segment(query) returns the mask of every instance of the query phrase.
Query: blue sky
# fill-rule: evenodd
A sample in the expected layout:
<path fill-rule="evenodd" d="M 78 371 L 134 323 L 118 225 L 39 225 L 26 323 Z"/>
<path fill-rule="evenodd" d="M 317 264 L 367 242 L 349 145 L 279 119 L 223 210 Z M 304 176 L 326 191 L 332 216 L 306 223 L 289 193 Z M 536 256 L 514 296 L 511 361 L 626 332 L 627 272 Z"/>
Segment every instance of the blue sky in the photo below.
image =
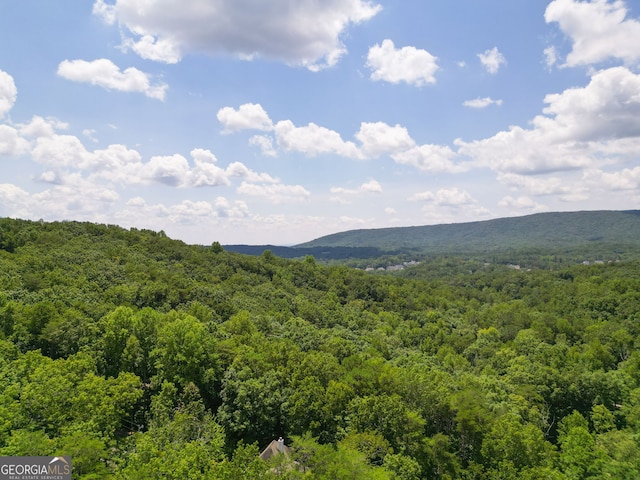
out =
<path fill-rule="evenodd" d="M 620 0 L 506 2 L 502 0 L 427 1 L 423 0 L 233 0 L 23 0 L 0 3 L 0 216 L 50 220 L 80 220 L 159 230 L 190 243 L 293 244 L 349 229 L 465 222 L 540 212 L 640 208 L 640 5 Z"/>

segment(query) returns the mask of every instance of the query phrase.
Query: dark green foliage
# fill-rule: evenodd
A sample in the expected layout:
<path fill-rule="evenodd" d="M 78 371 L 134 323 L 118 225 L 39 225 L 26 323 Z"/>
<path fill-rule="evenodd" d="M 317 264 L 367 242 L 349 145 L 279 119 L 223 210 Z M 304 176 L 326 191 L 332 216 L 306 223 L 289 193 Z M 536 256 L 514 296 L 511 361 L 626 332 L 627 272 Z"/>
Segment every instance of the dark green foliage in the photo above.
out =
<path fill-rule="evenodd" d="M 322 266 L 312 256 L 291 262 L 268 251 L 253 257 L 234 253 L 214 242 L 210 248 L 190 246 L 154 232 L 75 222 L 48 223 L 1 219 L 0 232 L 0 455 L 72 455 L 76 478 L 257 479 L 261 478 L 518 479 L 639 478 L 640 472 L 640 286 L 638 261 L 583 265 L 555 259 L 553 269 L 515 269 L 461 257 L 441 257 L 412 268 L 416 278 L 376 275 L 343 266 Z M 265 462 L 257 457 L 261 450 L 281 435 L 292 449 Z M 534 258 L 513 253 L 513 262 Z"/>

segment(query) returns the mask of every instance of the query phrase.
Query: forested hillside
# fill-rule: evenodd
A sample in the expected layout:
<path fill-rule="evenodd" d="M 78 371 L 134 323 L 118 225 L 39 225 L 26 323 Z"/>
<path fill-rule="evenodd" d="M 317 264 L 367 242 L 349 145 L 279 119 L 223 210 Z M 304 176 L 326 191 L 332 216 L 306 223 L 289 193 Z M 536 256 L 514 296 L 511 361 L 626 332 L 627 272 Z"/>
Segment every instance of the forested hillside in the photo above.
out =
<path fill-rule="evenodd" d="M 518 217 L 464 223 L 421 226 L 355 230 L 328 235 L 300 245 L 296 248 L 341 247 L 363 247 L 376 248 L 390 252 L 409 251 L 425 254 L 474 254 L 529 249 L 551 253 L 582 251 L 629 251 L 640 252 L 640 211 L 597 211 L 542 213 Z"/>
<path fill-rule="evenodd" d="M 283 260 L 269 251 L 253 257 L 225 251 L 220 245 L 192 246 L 168 238 L 163 233 L 76 222 L 47 223 L 0 218 L 0 455 L 72 455 L 75 478 L 82 479 L 437 479 L 640 479 L 640 293 L 639 262 L 626 261 L 548 270 L 479 269 L 428 281 L 370 274 L 342 266 L 322 267 L 311 256 L 301 261 Z M 264 462 L 257 454 L 280 435 L 293 451 Z"/>

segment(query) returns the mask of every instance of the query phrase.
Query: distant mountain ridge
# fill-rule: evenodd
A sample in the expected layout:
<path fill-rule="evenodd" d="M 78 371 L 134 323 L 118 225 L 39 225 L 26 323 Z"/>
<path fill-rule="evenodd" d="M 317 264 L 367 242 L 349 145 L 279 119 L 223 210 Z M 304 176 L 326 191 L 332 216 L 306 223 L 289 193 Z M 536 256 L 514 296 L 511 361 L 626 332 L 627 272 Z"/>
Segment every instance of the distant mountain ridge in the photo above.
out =
<path fill-rule="evenodd" d="M 596 255 L 640 254 L 640 210 L 621 211 L 588 211 L 541 213 L 523 216 L 454 224 L 352 230 L 325 236 L 291 247 L 234 245 L 224 246 L 230 251 L 254 255 L 270 250 L 276 255 L 288 258 L 295 258 L 310 255 L 323 260 L 355 258 L 369 258 L 398 254 L 421 255 L 455 255 L 534 251 L 545 254 L 551 254 L 571 251 Z"/>
<path fill-rule="evenodd" d="M 448 254 L 485 252 L 510 249 L 561 249 L 601 245 L 609 245 L 621 248 L 640 249 L 640 210 L 622 211 L 591 211 L 540 213 L 524 216 L 454 224 L 352 230 L 325 236 L 296 246 L 294 248 L 340 247 L 344 248 L 365 247 L 375 248 L 387 252 L 410 252 Z"/>

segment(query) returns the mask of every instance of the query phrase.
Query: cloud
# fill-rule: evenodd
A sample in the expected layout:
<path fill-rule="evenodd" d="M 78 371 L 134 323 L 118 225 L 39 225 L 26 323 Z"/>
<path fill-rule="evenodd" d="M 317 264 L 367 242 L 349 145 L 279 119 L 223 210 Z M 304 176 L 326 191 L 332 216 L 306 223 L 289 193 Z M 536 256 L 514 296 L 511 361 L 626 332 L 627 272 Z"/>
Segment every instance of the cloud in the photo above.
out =
<path fill-rule="evenodd" d="M 26 137 L 38 138 L 39 137 L 49 137 L 54 135 L 57 130 L 64 130 L 68 128 L 68 124 L 52 117 L 46 118 L 36 115 L 32 117 L 31 121 L 28 123 L 18 125 L 20 130 L 20 135 Z"/>
<path fill-rule="evenodd" d="M 30 149 L 30 143 L 21 137 L 16 129 L 7 125 L 0 125 L 0 155 L 17 156 L 27 153 Z"/>
<path fill-rule="evenodd" d="M 361 154 L 356 145 L 352 142 L 345 142 L 341 137 L 339 133 L 317 125 L 310 122 L 307 126 L 297 127 L 289 120 L 284 120 L 277 123 L 274 129 L 278 146 L 287 151 L 294 151 L 301 152 L 310 157 L 314 157 L 320 154 L 335 154 L 349 158 L 361 158 Z"/>
<path fill-rule="evenodd" d="M 499 99 L 498 100 L 494 100 L 489 97 L 485 97 L 483 98 L 477 98 L 473 100 L 468 100 L 463 102 L 463 106 L 479 109 L 485 108 L 491 105 L 502 106 L 503 101 Z"/>
<path fill-rule="evenodd" d="M 636 64 L 640 59 L 640 21 L 626 18 L 628 12 L 624 1 L 618 0 L 611 2 L 604 0 L 595 0 L 588 2 L 572 0 L 554 0 L 547 7 L 545 14 L 546 23 L 557 23 L 559 27 L 572 41 L 572 49 L 566 59 L 566 66 L 575 66 L 596 64 L 611 58 L 622 60 L 627 64 Z"/>
<path fill-rule="evenodd" d="M 224 169 L 217 165 L 217 160 L 214 154 L 208 150 L 200 149 L 195 149 L 190 152 L 194 164 L 192 168 L 186 158 L 178 154 L 166 156 L 154 156 L 146 163 L 139 162 L 131 165 L 130 169 L 123 168 L 122 171 L 128 172 L 127 183 L 147 183 L 151 182 L 163 184 L 167 186 L 184 188 L 193 187 L 206 187 L 229 186 L 232 178 L 239 178 L 245 181 L 263 183 L 279 183 L 279 180 L 266 173 L 258 173 L 248 168 L 240 162 L 233 162 Z"/>
<path fill-rule="evenodd" d="M 145 165 L 142 161 L 142 157 L 137 151 L 120 144 L 113 144 L 104 149 L 96 150 L 90 154 L 84 167 L 91 173 L 91 178 L 105 180 L 122 185 L 134 185 L 147 183 Z"/>
<path fill-rule="evenodd" d="M 520 175 L 513 173 L 499 173 L 497 179 L 501 183 L 508 186 L 513 190 L 524 190 L 529 193 L 536 196 L 547 195 L 562 195 L 570 193 L 572 189 L 565 180 L 558 177 L 548 177 Z"/>
<path fill-rule="evenodd" d="M 244 201 L 238 200 L 231 202 L 223 197 L 217 197 L 214 203 L 214 209 L 218 217 L 223 218 L 245 218 L 249 216 L 249 209 L 247 205 Z"/>
<path fill-rule="evenodd" d="M 141 57 L 148 60 L 170 64 L 177 64 L 181 59 L 181 55 L 179 46 L 169 39 L 157 38 L 152 35 L 142 34 L 137 41 L 131 38 L 125 38 L 122 47 L 126 49 L 130 48 Z"/>
<path fill-rule="evenodd" d="M 416 146 L 408 150 L 390 155 L 394 161 L 399 164 L 412 166 L 422 171 L 456 173 L 465 171 L 467 169 L 464 165 L 460 165 L 453 162 L 456 153 L 448 146 L 425 144 L 426 145 Z"/>
<path fill-rule="evenodd" d="M 500 53 L 497 47 L 492 48 L 494 49 L 487 50 L 483 53 L 477 55 L 480 61 L 487 71 L 492 74 L 496 74 L 498 71 L 501 65 L 506 64 L 506 60 L 502 53 Z"/>
<path fill-rule="evenodd" d="M 420 201 L 434 204 L 440 206 L 457 207 L 477 203 L 468 192 L 455 187 L 450 189 L 440 189 L 436 192 L 428 191 L 412 195 L 409 199 L 411 201 Z"/>
<path fill-rule="evenodd" d="M 81 134 L 93 142 L 97 144 L 98 140 L 95 136 L 96 132 L 96 130 L 92 129 L 83 129 Z"/>
<path fill-rule="evenodd" d="M 237 110 L 231 107 L 223 107 L 217 113 L 217 119 L 223 126 L 223 133 L 231 133 L 246 129 L 250 129 L 268 131 L 273 129 L 273 124 L 267 113 L 260 104 L 247 103 L 240 106 Z"/>
<path fill-rule="evenodd" d="M 168 156 L 153 156 L 146 165 L 145 172 L 145 176 L 150 180 L 173 187 L 184 186 L 185 180 L 189 172 L 189 165 L 187 161 L 182 155 L 176 154 Z"/>
<path fill-rule="evenodd" d="M 447 223 L 464 221 L 464 219 L 475 220 L 490 215 L 489 211 L 483 207 L 479 206 L 477 201 L 465 190 L 454 187 L 452 188 L 443 188 L 436 191 L 427 191 L 415 194 L 408 198 L 409 201 L 425 203 L 421 210 L 425 221 L 431 223 Z"/>
<path fill-rule="evenodd" d="M 0 119 L 2 119 L 12 108 L 15 103 L 17 96 L 17 90 L 12 76 L 0 69 Z"/>
<path fill-rule="evenodd" d="M 392 83 L 405 82 L 412 85 L 419 86 L 436 83 L 435 74 L 438 70 L 437 58 L 425 50 L 409 46 L 396 49 L 392 40 L 385 39 L 381 45 L 377 44 L 369 49 L 367 60 L 367 66 L 372 70 L 371 79 L 375 81 L 380 80 Z"/>
<path fill-rule="evenodd" d="M 93 15 L 101 16 L 105 22 L 109 25 L 113 25 L 116 21 L 116 14 L 113 5 L 104 3 L 104 0 L 96 0 L 93 6 L 92 11 Z"/>
<path fill-rule="evenodd" d="M 80 220 L 101 221 L 119 199 L 118 193 L 113 190 L 86 180 L 76 173 L 66 177 L 63 183 L 33 194 L 29 193 L 17 186 L 9 184 L 0 185 L 0 203 L 11 216 L 19 216 L 23 218 L 40 218 L 56 220 L 72 218 Z"/>
<path fill-rule="evenodd" d="M 522 196 L 515 198 L 511 196 L 507 196 L 503 198 L 498 202 L 499 206 L 508 208 L 515 211 L 520 212 L 524 211 L 531 212 L 543 212 L 548 210 L 546 206 L 538 203 L 526 196 Z"/>
<path fill-rule="evenodd" d="M 295 202 L 306 201 L 311 195 L 309 191 L 300 185 L 269 184 L 265 185 L 261 185 L 244 182 L 243 181 L 236 191 L 241 194 L 252 196 L 261 197 L 272 203 L 277 204 L 288 202 Z"/>
<path fill-rule="evenodd" d="M 179 0 L 166 0 L 162 2 L 150 2 L 146 0 L 117 0 L 112 6 L 101 0 L 95 0 L 93 13 L 100 16 L 109 24 L 119 23 L 126 35 L 124 46 L 132 48 L 138 55 L 151 60 L 175 63 L 186 53 L 229 54 L 245 59 L 260 57 L 282 61 L 288 64 L 304 66 L 312 70 L 333 66 L 346 51 L 341 39 L 350 26 L 369 20 L 381 10 L 380 6 L 370 1 L 362 0 L 328 0 L 320 2 L 313 0 L 302 0 L 294 2 L 287 0 L 272 0 L 268 2 L 253 0 L 240 2 L 231 0 L 187 2 Z"/>
<path fill-rule="evenodd" d="M 344 225 L 348 225 L 348 227 L 344 226 L 341 228 L 346 229 L 361 228 L 372 221 L 370 220 L 343 215 L 339 217 L 340 223 Z"/>
<path fill-rule="evenodd" d="M 545 173 L 589 167 L 602 163 L 608 163 L 635 155 L 640 144 L 640 77 L 624 67 L 615 67 L 594 73 L 588 85 L 578 88 L 570 88 L 559 94 L 550 94 L 545 97 L 546 109 L 532 120 L 530 129 L 514 126 L 489 138 L 471 142 L 456 141 L 459 155 L 471 157 L 478 166 L 485 166 L 500 172 L 527 174 Z"/>
<path fill-rule="evenodd" d="M 195 149 L 190 152 L 195 165 L 188 176 L 190 185 L 195 187 L 212 186 L 228 186 L 230 183 L 227 172 L 216 165 L 217 159 L 213 153 L 208 150 L 200 149 Z"/>
<path fill-rule="evenodd" d="M 217 197 L 214 202 L 185 200 L 178 203 L 167 205 L 161 203 L 149 204 L 141 197 L 133 197 L 127 203 L 127 209 L 122 213 L 122 217 L 137 225 L 154 218 L 165 218 L 174 224 L 187 225 L 200 225 L 204 222 L 209 222 L 214 218 L 237 219 L 242 219 L 249 216 L 249 210 L 245 202 L 241 201 L 231 202 L 224 197 Z"/>
<path fill-rule="evenodd" d="M 20 135 L 38 135 L 32 149 L 28 142 L 9 127 L 0 125 L 0 152 L 17 154 L 30 152 L 33 160 L 52 169 L 41 180 L 46 181 L 59 181 L 71 172 L 86 174 L 91 181 L 105 180 L 122 186 L 129 185 L 145 185 L 157 183 L 176 188 L 229 186 L 232 178 L 240 178 L 245 181 L 264 183 L 278 183 L 279 180 L 266 173 L 254 172 L 240 162 L 233 162 L 224 168 L 217 165 L 217 159 L 211 151 L 197 148 L 190 152 L 192 163 L 180 154 L 153 156 L 146 163 L 138 151 L 117 144 L 109 145 L 106 149 L 88 150 L 76 136 L 55 134 L 55 128 L 60 124 L 55 121 L 47 121 L 40 117 L 35 117 L 29 124 L 21 126 Z"/>
<path fill-rule="evenodd" d="M 234 162 L 229 164 L 226 170 L 227 175 L 231 177 L 241 178 L 251 183 L 279 183 L 278 179 L 266 173 L 258 173 L 251 170 L 240 162 Z"/>
<path fill-rule="evenodd" d="M 91 155 L 77 137 L 69 135 L 53 135 L 38 137 L 34 148 L 31 153 L 33 159 L 37 162 L 44 165 L 55 167 L 67 167 L 83 169 L 91 165 Z"/>
<path fill-rule="evenodd" d="M 537 117 L 533 123 L 540 128 L 553 128 L 560 138 L 582 141 L 604 140 L 614 138 L 635 137 L 640 136 L 640 77 L 624 67 L 615 67 L 597 72 L 592 76 L 589 84 L 583 88 L 570 88 L 559 94 L 550 94 L 545 97 L 545 101 L 548 105 L 543 112 L 554 117 L 550 126 L 548 117 Z"/>
<path fill-rule="evenodd" d="M 458 173 L 468 170 L 468 165 L 454 162 L 456 154 L 449 146 L 433 145 L 416 145 L 406 128 L 398 124 L 392 126 L 382 122 L 362 122 L 359 131 L 354 135 L 359 145 L 351 141 L 345 141 L 338 132 L 312 123 L 298 128 L 291 120 L 280 120 L 272 128 L 278 148 L 288 152 L 299 152 L 308 157 L 315 157 L 319 155 L 335 155 L 358 160 L 377 158 L 389 154 L 396 163 L 411 166 L 423 171 Z M 273 123 L 266 112 L 259 104 L 244 104 L 239 108 L 225 107 L 219 110 L 218 117 L 229 133 L 245 129 L 269 129 Z M 250 144 L 260 146 L 264 155 L 277 156 L 271 136 L 257 135 L 250 138 Z M 500 105 L 500 100 L 490 101 Z"/>
<path fill-rule="evenodd" d="M 164 83 L 152 84 L 150 75 L 132 67 L 121 72 L 119 67 L 109 60 L 104 58 L 89 62 L 84 60 L 63 60 L 58 67 L 57 74 L 68 80 L 100 86 L 108 90 L 116 90 L 126 92 L 140 92 L 151 98 L 164 100 L 168 86 Z"/>
<path fill-rule="evenodd" d="M 616 191 L 635 190 L 640 189 L 640 167 L 634 167 L 615 172 L 605 172 L 601 170 L 593 169 L 585 171 L 584 176 L 584 180 L 590 188 L 604 189 L 610 191 Z"/>
<path fill-rule="evenodd" d="M 383 189 L 379 182 L 373 179 L 365 183 L 364 183 L 355 189 L 349 189 L 341 187 L 332 187 L 330 190 L 331 193 L 338 194 L 355 195 L 371 193 L 382 193 Z"/>
<path fill-rule="evenodd" d="M 209 202 L 203 201 L 197 201 L 185 200 L 178 204 L 173 206 L 169 211 L 169 215 L 174 223 L 192 223 L 194 217 L 202 217 L 207 218 L 213 214 L 214 210 Z"/>
<path fill-rule="evenodd" d="M 382 187 L 379 182 L 376 182 L 378 181 L 372 179 L 372 180 L 361 185 L 360 190 L 364 192 L 371 193 L 382 193 Z"/>
<path fill-rule="evenodd" d="M 273 144 L 273 140 L 271 137 L 264 135 L 253 135 L 249 140 L 249 144 L 253 146 L 257 146 L 260 148 L 263 155 L 271 157 L 277 157 L 277 152 L 274 148 Z"/>
<path fill-rule="evenodd" d="M 383 122 L 376 122 L 372 123 L 362 122 L 360 129 L 354 136 L 363 144 L 361 148 L 364 155 L 368 158 L 376 158 L 382 155 L 406 150 L 413 147 L 416 144 L 409 134 L 406 128 L 399 125 L 390 126 Z"/>
<path fill-rule="evenodd" d="M 30 215 L 30 197 L 29 193 L 17 186 L 12 184 L 0 184 L 0 212 L 5 216 L 14 216 L 24 218 L 28 218 Z"/>
<path fill-rule="evenodd" d="M 551 67 L 557 63 L 558 61 L 558 57 L 556 48 L 553 46 L 551 46 L 544 49 L 545 61 L 547 67 Z"/>

